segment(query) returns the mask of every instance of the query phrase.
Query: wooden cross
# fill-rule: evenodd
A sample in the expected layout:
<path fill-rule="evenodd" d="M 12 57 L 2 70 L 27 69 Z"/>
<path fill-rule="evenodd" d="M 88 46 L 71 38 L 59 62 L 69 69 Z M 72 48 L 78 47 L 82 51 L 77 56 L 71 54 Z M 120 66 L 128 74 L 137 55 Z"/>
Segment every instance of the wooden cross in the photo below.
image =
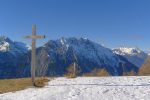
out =
<path fill-rule="evenodd" d="M 32 40 L 32 51 L 31 55 L 32 53 L 31 64 L 31 77 L 33 86 L 35 86 L 35 75 L 36 61 L 36 39 L 42 39 L 46 37 L 44 36 L 37 36 L 36 33 L 36 25 L 33 25 L 32 28 L 32 35 L 30 36 L 24 36 L 24 38 L 31 38 Z"/>

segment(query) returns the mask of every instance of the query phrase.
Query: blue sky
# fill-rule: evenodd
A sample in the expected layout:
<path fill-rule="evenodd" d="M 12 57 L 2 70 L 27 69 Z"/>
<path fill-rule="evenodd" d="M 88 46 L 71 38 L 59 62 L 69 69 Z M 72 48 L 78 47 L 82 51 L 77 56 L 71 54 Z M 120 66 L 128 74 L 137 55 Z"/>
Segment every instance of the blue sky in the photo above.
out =
<path fill-rule="evenodd" d="M 31 34 L 31 25 L 36 23 L 37 27 L 37 34 L 46 35 L 47 39 L 38 41 L 38 45 L 41 45 L 50 39 L 57 39 L 61 37 L 86 37 L 96 42 L 103 44 L 107 47 L 112 48 L 120 46 L 136 46 L 144 50 L 150 51 L 150 5 L 150 0 L 0 0 L 0 34 L 5 35 L 9 37 L 14 40 L 25 42 L 29 44 L 29 40 L 22 39 L 21 36 Z"/>

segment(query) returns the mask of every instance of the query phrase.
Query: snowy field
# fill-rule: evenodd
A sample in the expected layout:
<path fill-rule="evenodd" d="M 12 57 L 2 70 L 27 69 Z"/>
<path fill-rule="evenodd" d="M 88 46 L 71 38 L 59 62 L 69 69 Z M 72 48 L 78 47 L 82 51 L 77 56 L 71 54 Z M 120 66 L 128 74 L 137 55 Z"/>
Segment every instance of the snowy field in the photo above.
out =
<path fill-rule="evenodd" d="M 49 82 L 48 85 L 43 88 L 31 88 L 24 90 L 11 93 L 0 94 L 0 100 L 150 100 L 150 77 L 105 77 L 107 78 L 101 77 L 91 77 L 87 78 L 83 77 L 79 77 L 74 79 L 61 78 L 57 78 Z"/>

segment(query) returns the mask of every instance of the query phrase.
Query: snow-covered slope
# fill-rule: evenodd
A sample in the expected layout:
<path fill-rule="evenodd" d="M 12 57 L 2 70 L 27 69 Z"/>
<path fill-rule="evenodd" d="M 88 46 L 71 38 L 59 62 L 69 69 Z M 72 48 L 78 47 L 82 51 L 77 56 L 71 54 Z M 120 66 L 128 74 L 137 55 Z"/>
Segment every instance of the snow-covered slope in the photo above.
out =
<path fill-rule="evenodd" d="M 119 47 L 121 48 L 117 48 L 113 49 L 113 52 L 116 54 L 123 56 L 129 60 L 127 61 L 129 61 L 139 67 L 141 67 L 144 62 L 146 59 L 148 55 L 148 54 L 141 50 L 137 48 L 133 47 Z"/>
<path fill-rule="evenodd" d="M 147 76 L 143 77 L 80 77 L 72 79 L 61 78 L 57 78 L 49 82 L 49 84 L 43 88 L 31 88 L 20 91 L 7 93 L 3 94 L 0 94 L 0 100 L 149 100 L 150 96 L 150 77 L 145 77 Z"/>

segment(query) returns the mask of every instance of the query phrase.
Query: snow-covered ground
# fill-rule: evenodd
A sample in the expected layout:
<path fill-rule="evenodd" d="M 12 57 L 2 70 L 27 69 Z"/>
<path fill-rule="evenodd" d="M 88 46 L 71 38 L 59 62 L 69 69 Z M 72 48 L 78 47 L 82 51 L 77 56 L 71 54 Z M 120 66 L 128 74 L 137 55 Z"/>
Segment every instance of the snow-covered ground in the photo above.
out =
<path fill-rule="evenodd" d="M 20 91 L 14 92 L 15 93 L 10 93 L 0 94 L 0 100 L 150 100 L 150 76 L 148 77 L 143 77 L 145 76 L 141 77 L 95 77 L 91 77 L 87 78 L 83 77 L 79 77 L 74 79 L 61 78 L 57 78 L 49 82 L 48 85 L 43 88 L 31 88 Z"/>

